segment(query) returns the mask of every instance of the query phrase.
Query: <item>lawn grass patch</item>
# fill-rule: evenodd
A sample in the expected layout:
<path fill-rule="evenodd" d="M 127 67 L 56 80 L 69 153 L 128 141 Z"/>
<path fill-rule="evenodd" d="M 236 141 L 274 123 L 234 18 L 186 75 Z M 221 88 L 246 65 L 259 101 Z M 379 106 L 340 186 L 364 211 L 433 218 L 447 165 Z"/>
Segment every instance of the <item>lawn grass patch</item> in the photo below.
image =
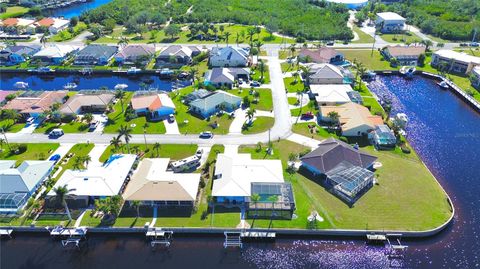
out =
<path fill-rule="evenodd" d="M 284 77 L 284 82 L 286 89 L 289 93 L 295 93 L 299 91 L 303 91 L 305 88 L 304 84 L 298 77 L 296 83 L 294 77 L 286 77 L 285 79 Z"/>
<path fill-rule="evenodd" d="M 26 147 L 27 147 L 26 151 L 20 154 L 15 154 L 9 150 L 9 148 L 7 144 L 2 145 L 2 150 L 0 153 L 0 159 L 7 160 L 16 160 L 16 166 L 20 165 L 23 161 L 28 160 L 46 160 L 50 155 L 54 151 L 59 147 L 59 143 L 43 143 L 39 144 L 29 143 L 25 143 Z M 10 147 L 14 147 L 20 145 L 19 143 L 10 143 Z"/>
<path fill-rule="evenodd" d="M 373 43 L 374 40 L 373 37 L 363 31 L 357 26 L 354 23 L 353 27 L 353 31 L 358 35 L 359 39 L 354 41 L 351 42 L 353 43 Z"/>
<path fill-rule="evenodd" d="M 251 101 L 251 103 L 250 107 L 259 110 L 269 111 L 273 110 L 273 107 L 272 94 L 270 89 L 262 88 L 254 88 L 253 91 L 255 91 L 259 93 L 258 102 L 254 102 L 254 98 L 253 94 L 252 89 L 240 88 L 238 89 L 233 89 L 230 93 L 238 96 L 242 98 L 242 99 L 246 96 L 248 96 Z"/>
<path fill-rule="evenodd" d="M 275 119 L 271 117 L 259 116 L 260 117 L 256 117 L 251 126 L 247 127 L 247 129 L 243 130 L 242 129 L 242 134 L 252 134 L 261 133 L 267 131 L 273 127 L 275 120 Z"/>
<path fill-rule="evenodd" d="M 356 59 L 364 64 L 367 69 L 374 70 L 396 70 L 397 68 L 391 67 L 389 62 L 383 59 L 378 50 L 374 50 L 372 55 L 372 50 L 368 49 L 338 49 L 339 52 L 343 54 L 346 59 L 352 62 Z"/>
<path fill-rule="evenodd" d="M 6 12 L 0 14 L 0 19 L 4 20 L 5 19 L 13 17 L 19 17 L 23 15 L 29 11 L 29 8 L 24 7 L 20 6 L 10 6 L 12 7 L 7 7 Z"/>
<path fill-rule="evenodd" d="M 421 42 L 422 39 L 412 32 L 406 31 L 405 33 L 401 34 L 381 34 L 380 37 L 385 41 L 389 43 L 403 43 L 407 44 L 417 43 Z"/>
<path fill-rule="evenodd" d="M 1 129 L 5 130 L 3 131 L 9 133 L 14 133 L 18 132 L 24 128 L 26 124 L 24 123 L 16 123 L 12 120 L 10 119 L 0 120 L 0 129 Z"/>
<path fill-rule="evenodd" d="M 130 152 L 132 154 L 141 152 L 145 152 L 144 157 L 149 158 L 170 158 L 173 160 L 178 160 L 194 155 L 198 147 L 196 144 L 162 144 L 158 150 L 158 156 L 157 154 L 157 150 L 155 149 L 153 144 L 147 144 L 147 148 L 144 144 L 129 144 Z M 110 144 L 102 154 L 99 159 L 100 162 L 105 162 L 112 154 L 123 153 L 128 153 L 127 145 L 123 145 L 117 150 Z"/>
<path fill-rule="evenodd" d="M 308 137 L 318 140 L 323 140 L 330 137 L 335 137 L 333 138 L 339 139 L 339 136 L 336 135 L 335 132 L 331 131 L 328 130 L 319 126 L 316 123 L 312 122 L 310 123 L 296 123 L 292 125 L 292 131 L 295 133 Z M 310 128 L 308 126 L 310 125 L 315 125 L 314 131 L 312 132 Z"/>

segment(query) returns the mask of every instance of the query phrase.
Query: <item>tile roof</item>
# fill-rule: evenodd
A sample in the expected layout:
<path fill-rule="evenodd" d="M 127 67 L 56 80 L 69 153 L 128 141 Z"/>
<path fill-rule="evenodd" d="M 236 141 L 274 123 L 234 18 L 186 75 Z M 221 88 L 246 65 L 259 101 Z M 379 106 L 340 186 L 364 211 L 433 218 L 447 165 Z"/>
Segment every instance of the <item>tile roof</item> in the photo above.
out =
<path fill-rule="evenodd" d="M 425 47 L 423 46 L 402 46 L 396 45 L 398 46 L 387 46 L 386 48 L 390 54 L 394 57 L 405 56 L 417 56 L 417 58 L 420 54 L 425 53 Z"/>
<path fill-rule="evenodd" d="M 49 109 L 55 103 L 59 103 L 63 102 L 63 98 L 66 96 L 67 92 L 65 91 L 46 91 L 37 97 L 17 97 L 6 104 L 3 108 L 6 109 L 12 109 L 20 112 L 21 113 L 41 113 Z"/>
<path fill-rule="evenodd" d="M 332 58 L 333 58 L 338 54 L 340 53 L 335 50 L 335 49 L 327 47 L 323 47 L 316 49 L 312 49 L 302 48 L 299 53 L 299 58 L 304 58 L 309 57 L 313 62 L 322 63 L 329 63 L 331 59 Z"/>
<path fill-rule="evenodd" d="M 359 126 L 365 125 L 369 126 L 373 129 L 375 126 L 384 124 L 382 117 L 378 116 L 371 115 L 370 111 L 365 107 L 361 105 L 354 103 L 350 102 L 339 106 L 320 106 L 320 113 L 324 117 L 328 117 L 328 112 L 334 111 L 338 113 L 340 117 L 339 121 L 342 126 L 342 131 L 347 131 L 355 128 Z"/>
<path fill-rule="evenodd" d="M 153 46 L 140 44 L 134 44 L 132 45 L 128 45 L 122 49 L 116 55 L 116 57 L 121 57 L 126 58 L 130 57 L 147 56 L 153 55 L 155 53 L 155 49 Z"/>
<path fill-rule="evenodd" d="M 67 102 L 60 108 L 60 112 L 65 113 L 77 113 L 82 107 L 95 106 L 106 106 L 114 99 L 114 94 L 104 93 L 106 94 L 77 94 L 69 98 Z"/>
<path fill-rule="evenodd" d="M 37 25 L 42 26 L 50 27 L 51 26 L 55 23 L 55 20 L 52 18 L 44 18 L 36 22 Z"/>
<path fill-rule="evenodd" d="M 135 110 L 148 108 L 150 111 L 154 111 L 164 106 L 169 107 L 175 108 L 174 104 L 168 96 L 167 94 L 157 94 L 155 95 L 136 96 L 131 99 L 132 110 L 133 109 Z"/>

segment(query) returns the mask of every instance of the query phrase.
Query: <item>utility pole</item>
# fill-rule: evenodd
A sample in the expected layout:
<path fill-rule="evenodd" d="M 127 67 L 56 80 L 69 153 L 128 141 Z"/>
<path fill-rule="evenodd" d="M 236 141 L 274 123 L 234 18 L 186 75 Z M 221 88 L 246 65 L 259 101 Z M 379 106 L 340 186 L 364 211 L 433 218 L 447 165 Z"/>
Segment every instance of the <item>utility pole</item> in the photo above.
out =
<path fill-rule="evenodd" d="M 1 127 L 1 131 L 4 136 L 5 140 L 5 141 L 10 151 L 11 151 L 11 148 L 9 143 L 5 132 L 3 127 Z"/>

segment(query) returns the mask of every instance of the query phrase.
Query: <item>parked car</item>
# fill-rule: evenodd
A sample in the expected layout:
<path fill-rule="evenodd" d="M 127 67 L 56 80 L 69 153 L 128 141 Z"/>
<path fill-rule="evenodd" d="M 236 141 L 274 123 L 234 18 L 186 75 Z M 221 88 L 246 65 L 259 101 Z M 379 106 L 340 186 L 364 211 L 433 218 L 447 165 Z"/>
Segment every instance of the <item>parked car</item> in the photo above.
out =
<path fill-rule="evenodd" d="M 168 122 L 173 123 L 175 120 L 175 118 L 173 114 L 170 114 L 168 117 Z"/>
<path fill-rule="evenodd" d="M 325 44 L 328 46 L 333 46 L 334 45 L 334 41 L 329 41 Z"/>
<path fill-rule="evenodd" d="M 200 133 L 199 137 L 202 138 L 213 138 L 213 133 L 209 131 L 205 131 L 201 133 Z"/>
<path fill-rule="evenodd" d="M 52 156 L 49 158 L 49 161 L 54 161 L 55 165 L 61 158 L 62 157 L 58 154 L 56 154 Z"/>
<path fill-rule="evenodd" d="M 471 42 L 470 45 L 472 47 L 479 47 L 480 46 L 479 43 L 475 42 Z"/>
<path fill-rule="evenodd" d="M 98 121 L 94 120 L 91 122 L 90 123 L 88 128 L 89 132 L 93 132 L 97 127 L 98 125 Z"/>
<path fill-rule="evenodd" d="M 310 112 L 303 113 L 301 116 L 302 119 L 312 119 L 314 118 L 314 114 L 313 113 L 309 111 Z"/>
<path fill-rule="evenodd" d="M 261 84 L 257 81 L 252 81 L 250 84 L 251 87 L 260 87 Z"/>
<path fill-rule="evenodd" d="M 238 84 L 241 85 L 243 84 L 243 79 L 241 78 L 238 79 Z"/>
<path fill-rule="evenodd" d="M 196 157 L 201 158 L 203 154 L 204 150 L 203 152 L 203 149 L 198 149 L 196 152 L 195 156 L 198 156 Z"/>
<path fill-rule="evenodd" d="M 61 129 L 54 129 L 48 134 L 49 138 L 57 138 L 63 135 L 64 135 L 64 131 Z"/>
<path fill-rule="evenodd" d="M 35 120 L 35 118 L 33 117 L 29 117 L 26 121 L 27 124 L 32 124 Z"/>

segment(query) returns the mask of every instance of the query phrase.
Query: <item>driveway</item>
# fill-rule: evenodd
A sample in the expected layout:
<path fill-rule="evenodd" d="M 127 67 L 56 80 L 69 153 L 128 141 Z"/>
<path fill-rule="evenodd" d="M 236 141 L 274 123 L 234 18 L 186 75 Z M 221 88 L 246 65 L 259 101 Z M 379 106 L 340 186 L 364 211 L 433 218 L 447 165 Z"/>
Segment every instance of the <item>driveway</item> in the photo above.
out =
<path fill-rule="evenodd" d="M 168 119 L 164 119 L 163 122 L 165 126 L 166 130 L 166 134 L 174 134 L 179 135 L 180 133 L 177 122 L 176 120 L 172 122 L 169 122 Z"/>
<path fill-rule="evenodd" d="M 89 154 L 91 158 L 91 162 L 90 162 L 89 166 L 94 166 L 99 167 L 103 165 L 103 163 L 99 161 L 99 159 L 100 157 L 107 148 L 108 146 L 108 144 L 95 144 L 94 148 L 91 150 Z"/>
<path fill-rule="evenodd" d="M 49 158 L 56 154 L 60 155 L 60 159 L 64 157 L 70 150 L 75 144 L 73 143 L 62 143 L 49 157 Z"/>
<path fill-rule="evenodd" d="M 246 119 L 246 110 L 240 108 L 235 111 L 235 117 L 231 124 L 229 129 L 229 133 L 234 134 L 241 134 L 242 128 L 243 125 Z"/>

